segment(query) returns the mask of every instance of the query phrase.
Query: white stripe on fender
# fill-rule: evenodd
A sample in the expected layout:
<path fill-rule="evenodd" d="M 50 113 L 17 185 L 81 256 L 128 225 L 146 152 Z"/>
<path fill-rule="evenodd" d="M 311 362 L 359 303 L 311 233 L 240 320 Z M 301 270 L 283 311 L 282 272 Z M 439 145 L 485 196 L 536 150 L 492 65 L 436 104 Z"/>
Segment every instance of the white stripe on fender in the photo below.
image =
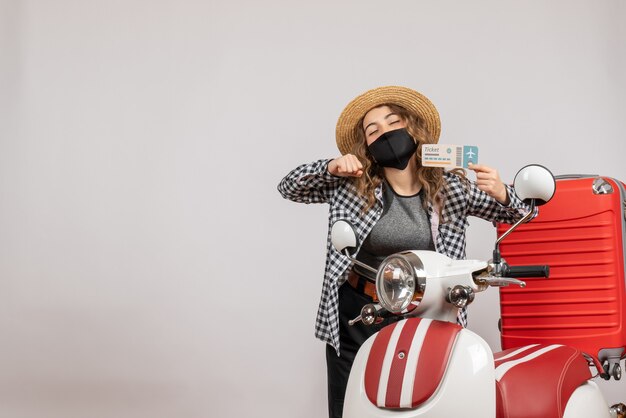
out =
<path fill-rule="evenodd" d="M 529 361 L 557 348 L 561 347 L 563 345 L 557 345 L 555 344 L 538 350 L 533 353 L 521 358 L 517 360 L 510 361 L 502 364 L 497 367 L 495 371 L 497 381 L 500 381 L 505 374 L 512 368 L 519 364 Z"/>
<path fill-rule="evenodd" d="M 433 320 L 424 318 L 420 322 L 417 328 L 412 341 L 407 358 L 403 379 L 400 403 L 400 407 L 405 408 L 412 408 L 412 403 L 413 391 L 417 366 L 424 339 Z"/>
<path fill-rule="evenodd" d="M 377 405 L 380 407 L 385 407 L 388 382 L 390 374 L 391 367 L 396 349 L 399 338 L 406 321 L 403 320 L 398 322 L 391 335 L 387 346 L 380 376 L 377 398 Z"/>
<path fill-rule="evenodd" d="M 525 346 L 506 355 L 495 359 L 496 362 L 501 361 L 514 356 L 524 351 L 526 351 L 539 345 L 540 344 L 533 344 L 531 345 Z"/>

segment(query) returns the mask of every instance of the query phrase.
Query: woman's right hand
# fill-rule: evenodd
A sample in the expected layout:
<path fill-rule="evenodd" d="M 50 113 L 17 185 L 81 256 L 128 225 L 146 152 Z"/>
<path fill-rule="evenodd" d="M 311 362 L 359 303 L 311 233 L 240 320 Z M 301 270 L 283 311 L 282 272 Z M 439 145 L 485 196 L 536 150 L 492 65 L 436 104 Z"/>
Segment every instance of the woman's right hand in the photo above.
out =
<path fill-rule="evenodd" d="M 363 166 L 356 156 L 351 154 L 347 154 L 330 161 L 328 165 L 328 172 L 334 176 L 345 177 L 358 177 L 362 176 L 363 172 Z"/>

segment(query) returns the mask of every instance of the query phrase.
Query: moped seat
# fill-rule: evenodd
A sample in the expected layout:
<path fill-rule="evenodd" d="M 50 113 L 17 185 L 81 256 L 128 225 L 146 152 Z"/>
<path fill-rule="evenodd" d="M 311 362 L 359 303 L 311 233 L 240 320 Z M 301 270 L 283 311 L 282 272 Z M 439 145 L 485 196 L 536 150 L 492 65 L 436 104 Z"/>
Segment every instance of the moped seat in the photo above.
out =
<path fill-rule="evenodd" d="M 579 350 L 570 346 L 533 344 L 527 346 L 510 349 L 494 354 L 496 379 L 497 418 L 526 418 L 530 417 L 553 418 L 562 418 L 567 402 L 575 389 L 592 377 L 587 361 Z"/>

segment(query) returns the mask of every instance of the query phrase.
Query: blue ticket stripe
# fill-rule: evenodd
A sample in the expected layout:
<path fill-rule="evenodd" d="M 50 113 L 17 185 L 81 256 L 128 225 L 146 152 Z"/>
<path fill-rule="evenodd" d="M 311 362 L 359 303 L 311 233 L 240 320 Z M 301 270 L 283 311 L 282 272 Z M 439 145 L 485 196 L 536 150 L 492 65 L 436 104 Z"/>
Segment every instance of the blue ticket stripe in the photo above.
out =
<path fill-rule="evenodd" d="M 468 168 L 468 163 L 477 164 L 478 162 L 478 147 L 476 146 L 463 146 L 463 168 Z"/>

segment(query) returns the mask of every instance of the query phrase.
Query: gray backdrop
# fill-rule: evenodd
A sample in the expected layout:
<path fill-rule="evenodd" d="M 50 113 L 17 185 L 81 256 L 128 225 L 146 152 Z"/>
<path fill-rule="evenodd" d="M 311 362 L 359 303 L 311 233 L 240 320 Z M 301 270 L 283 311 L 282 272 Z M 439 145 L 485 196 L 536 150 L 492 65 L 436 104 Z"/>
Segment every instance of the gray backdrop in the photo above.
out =
<path fill-rule="evenodd" d="M 312 336 L 321 285 L 328 208 L 283 201 L 275 189 L 283 175 L 300 163 L 338 155 L 333 136 L 336 119 L 348 100 L 370 88 L 393 83 L 423 91 L 439 107 L 443 125 L 441 142 L 479 145 L 482 162 L 498 168 L 504 181 L 511 181 L 518 168 L 530 162 L 542 163 L 557 173 L 601 173 L 625 180 L 626 6 L 623 0 L 493 0 L 331 1 L 55 0 L 2 0 L 0 8 L 0 418 L 131 417 L 320 417 L 326 414 L 324 346 Z M 470 310 L 470 325 L 498 350 L 496 290 L 479 298 Z M 489 258 L 495 233 L 490 224 L 476 219 L 469 228 L 469 258 Z M 624 400 L 624 381 L 602 386 L 609 401 Z"/>

